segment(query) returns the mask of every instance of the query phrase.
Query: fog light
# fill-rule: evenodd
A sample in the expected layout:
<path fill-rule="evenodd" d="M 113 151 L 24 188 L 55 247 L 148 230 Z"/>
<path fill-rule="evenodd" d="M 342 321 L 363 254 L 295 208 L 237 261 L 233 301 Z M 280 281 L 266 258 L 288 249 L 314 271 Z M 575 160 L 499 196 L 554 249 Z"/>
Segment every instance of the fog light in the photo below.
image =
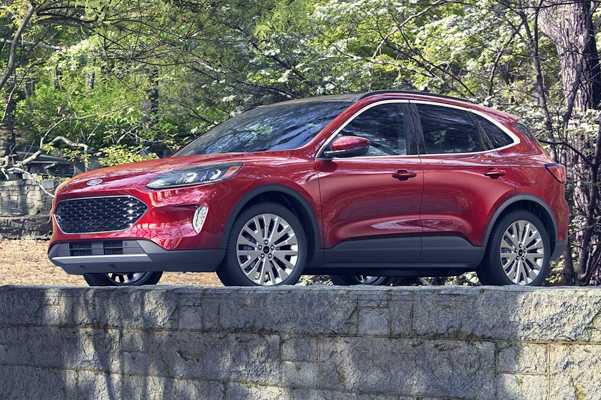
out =
<path fill-rule="evenodd" d="M 206 205 L 201 205 L 203 206 L 198 207 L 195 212 L 192 220 L 192 224 L 195 231 L 198 233 L 201 231 L 207 216 L 208 208 Z"/>

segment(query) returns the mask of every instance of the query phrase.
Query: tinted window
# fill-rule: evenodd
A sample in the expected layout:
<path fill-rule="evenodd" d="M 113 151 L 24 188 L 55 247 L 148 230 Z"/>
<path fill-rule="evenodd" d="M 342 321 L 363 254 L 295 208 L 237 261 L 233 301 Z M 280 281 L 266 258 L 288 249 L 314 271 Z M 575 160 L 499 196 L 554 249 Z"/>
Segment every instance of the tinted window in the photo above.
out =
<path fill-rule="evenodd" d="M 498 148 L 506 146 L 513 143 L 513 139 L 508 135 L 500 128 L 496 125 L 487 119 L 483 117 L 478 115 L 474 115 L 476 119 L 490 140 L 494 148 Z"/>
<path fill-rule="evenodd" d="M 483 147 L 479 131 L 466 111 L 452 108 L 419 104 L 417 106 L 420 117 L 425 145 L 426 154 L 459 153 L 465 153 L 482 151 Z"/>
<path fill-rule="evenodd" d="M 540 144 L 537 139 L 527 127 L 527 126 L 520 122 L 516 122 L 514 125 L 522 132 L 528 137 L 540 145 Z"/>
<path fill-rule="evenodd" d="M 297 148 L 306 144 L 351 103 L 344 102 L 303 102 L 299 103 L 286 103 L 257 108 L 230 119 L 208 131 L 176 153 L 175 156 L 181 156 L 197 154 L 209 154 L 239 152 L 252 152 L 272 150 L 285 150 Z"/>
<path fill-rule="evenodd" d="M 395 104 L 391 103 L 378 105 L 365 111 L 352 120 L 337 136 L 358 136 L 366 138 L 370 140 L 370 149 L 366 156 L 374 156 L 407 155 L 407 144 L 405 130 L 403 107 L 401 104 Z"/>

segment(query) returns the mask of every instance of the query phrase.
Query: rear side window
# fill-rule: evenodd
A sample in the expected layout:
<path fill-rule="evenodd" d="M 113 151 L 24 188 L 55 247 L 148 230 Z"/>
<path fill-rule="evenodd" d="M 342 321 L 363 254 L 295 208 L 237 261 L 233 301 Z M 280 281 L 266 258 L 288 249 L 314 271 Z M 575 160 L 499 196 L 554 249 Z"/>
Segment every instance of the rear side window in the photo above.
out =
<path fill-rule="evenodd" d="M 426 154 L 463 153 L 478 152 L 483 150 L 483 145 L 479 130 L 472 120 L 467 112 L 462 110 L 447 107 L 419 104 L 417 106 L 421 122 Z"/>
<path fill-rule="evenodd" d="M 340 132 L 337 136 L 358 136 L 366 138 L 370 140 L 370 149 L 366 156 L 376 156 L 407 155 L 407 143 L 405 131 L 405 127 L 403 107 L 401 104 L 389 103 L 375 106 L 363 112 L 355 118 L 347 125 Z"/>
<path fill-rule="evenodd" d="M 479 115 L 474 114 L 475 118 L 482 128 L 483 130 L 490 140 L 494 148 L 498 148 L 503 147 L 509 145 L 513 143 L 513 139 L 508 135 L 500 128 L 496 125 L 487 119 Z"/>

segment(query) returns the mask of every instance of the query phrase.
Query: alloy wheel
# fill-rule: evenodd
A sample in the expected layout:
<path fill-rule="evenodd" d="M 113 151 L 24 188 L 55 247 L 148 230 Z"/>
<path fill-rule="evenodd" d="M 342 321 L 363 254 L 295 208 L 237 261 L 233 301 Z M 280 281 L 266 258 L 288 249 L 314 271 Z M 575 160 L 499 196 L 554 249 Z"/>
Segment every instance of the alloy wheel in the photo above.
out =
<path fill-rule="evenodd" d="M 236 245 L 236 258 L 239 267 L 249 280 L 258 285 L 267 286 L 280 284 L 291 275 L 297 266 L 299 257 L 299 245 L 297 235 L 291 225 L 283 218 L 277 215 L 269 213 L 263 213 L 252 218 L 245 223 L 237 238 Z"/>
<path fill-rule="evenodd" d="M 542 235 L 534 224 L 526 220 L 517 220 L 509 225 L 503 234 L 500 246 L 500 257 L 503 270 L 508 279 L 515 284 L 522 285 L 528 285 L 536 279 L 543 268 L 545 255 L 544 245 Z"/>

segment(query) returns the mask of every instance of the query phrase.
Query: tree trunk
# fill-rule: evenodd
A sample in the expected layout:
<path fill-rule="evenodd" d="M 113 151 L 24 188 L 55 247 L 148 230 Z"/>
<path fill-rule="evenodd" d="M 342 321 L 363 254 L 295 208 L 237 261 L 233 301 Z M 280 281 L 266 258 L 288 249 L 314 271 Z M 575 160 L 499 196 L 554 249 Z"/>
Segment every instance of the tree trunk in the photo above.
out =
<path fill-rule="evenodd" d="M 560 159 L 572 161 L 567 166 L 574 184 L 574 211 L 577 229 L 571 241 L 578 249 L 577 272 L 570 257 L 565 261 L 562 275 L 569 281 L 573 276 L 577 284 L 590 284 L 592 276 L 599 276 L 597 233 L 599 212 L 599 167 L 601 163 L 601 120 L 597 137 L 590 139 L 585 136 L 577 137 L 569 136 L 568 123 L 580 119 L 587 110 L 597 109 L 601 100 L 601 82 L 598 51 L 596 46 L 594 26 L 592 19 L 592 1 L 557 2 L 553 0 L 542 0 L 539 11 L 540 25 L 543 32 L 551 38 L 555 45 L 561 61 L 562 90 L 565 98 L 566 110 L 563 116 L 564 137 L 568 138 L 574 148 L 581 150 L 581 155 L 573 155 L 566 146 Z M 583 158 L 586 150 L 594 146 L 594 153 Z"/>
<path fill-rule="evenodd" d="M 542 31 L 552 39 L 556 46 L 561 62 L 562 85 L 567 104 L 573 96 L 573 106 L 577 109 L 583 111 L 591 109 L 597 109 L 601 100 L 601 85 L 599 60 L 594 33 L 590 1 L 580 1 L 558 5 L 553 5 L 553 1 L 547 1 L 540 13 L 540 24 Z"/>

